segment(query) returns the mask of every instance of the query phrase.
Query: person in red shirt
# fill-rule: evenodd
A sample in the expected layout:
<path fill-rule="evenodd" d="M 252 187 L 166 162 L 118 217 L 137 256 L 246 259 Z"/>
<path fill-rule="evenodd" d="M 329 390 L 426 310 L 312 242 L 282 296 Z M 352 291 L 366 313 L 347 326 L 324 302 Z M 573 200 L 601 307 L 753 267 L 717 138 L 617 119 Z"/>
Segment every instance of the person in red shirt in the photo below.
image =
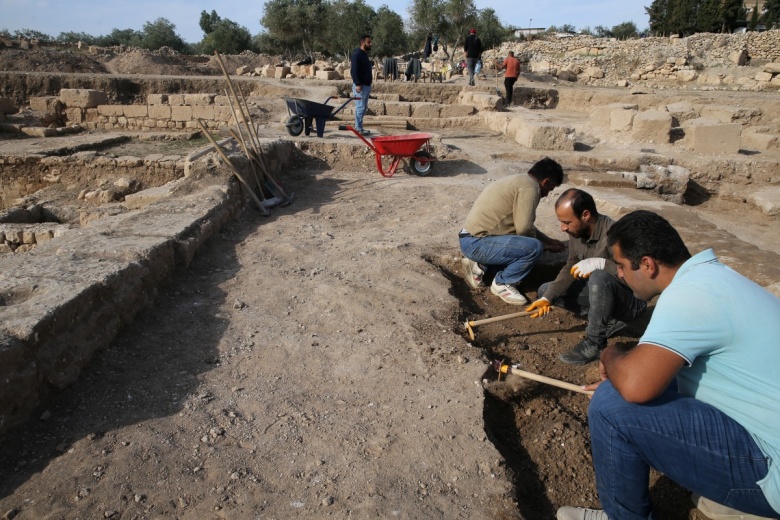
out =
<path fill-rule="evenodd" d="M 506 69 L 504 84 L 506 92 L 506 104 L 511 106 L 512 102 L 513 87 L 519 76 L 520 70 L 520 62 L 514 55 L 514 51 L 509 51 L 506 59 L 504 59 L 500 69 Z"/>

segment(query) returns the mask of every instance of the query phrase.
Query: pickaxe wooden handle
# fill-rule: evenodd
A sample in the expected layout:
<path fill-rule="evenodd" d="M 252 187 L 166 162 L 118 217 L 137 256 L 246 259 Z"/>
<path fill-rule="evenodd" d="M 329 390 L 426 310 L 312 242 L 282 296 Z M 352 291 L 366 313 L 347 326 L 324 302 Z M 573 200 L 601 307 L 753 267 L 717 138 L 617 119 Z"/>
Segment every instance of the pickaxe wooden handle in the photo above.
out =
<path fill-rule="evenodd" d="M 588 395 L 593 395 L 594 391 L 585 390 L 580 386 L 541 375 L 525 371 L 518 368 L 497 361 L 493 363 L 499 374 L 511 374 L 568 390 Z"/>
<path fill-rule="evenodd" d="M 526 312 L 520 312 L 474 321 L 467 320 L 464 324 L 471 340 L 475 340 L 475 336 L 473 331 L 473 327 L 484 324 L 520 317 L 524 317 L 532 315 L 539 311 Z M 554 310 L 555 306 L 550 306 L 550 310 Z"/>

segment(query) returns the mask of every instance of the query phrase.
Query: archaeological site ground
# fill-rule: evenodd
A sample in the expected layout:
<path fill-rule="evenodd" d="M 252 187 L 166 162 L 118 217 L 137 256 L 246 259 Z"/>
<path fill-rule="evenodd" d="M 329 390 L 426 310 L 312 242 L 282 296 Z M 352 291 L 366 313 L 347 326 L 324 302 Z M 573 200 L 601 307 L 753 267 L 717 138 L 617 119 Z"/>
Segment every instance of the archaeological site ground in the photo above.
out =
<path fill-rule="evenodd" d="M 7 519 L 246 519 L 265 518 L 552 519 L 560 505 L 598 507 L 587 423 L 587 396 L 514 376 L 499 379 L 489 365 L 497 359 L 577 386 L 597 379 L 596 366 L 572 367 L 557 360 L 584 335 L 585 320 L 559 309 L 541 319 L 519 318 L 479 325 L 472 340 L 462 324 L 518 311 L 489 293 L 470 289 L 463 279 L 457 235 L 473 202 L 485 184 L 550 156 L 563 164 L 567 182 L 541 203 L 536 225 L 549 235 L 564 239 L 551 206 L 562 189 L 575 185 L 592 193 L 601 211 L 615 218 L 637 208 L 657 211 L 675 224 L 693 253 L 712 246 L 723 262 L 780 296 L 780 31 L 619 42 L 588 38 L 506 44 L 485 56 L 486 72 L 472 88 L 462 75 L 447 73 L 437 55 L 416 81 L 376 77 L 366 123 L 373 137 L 428 133 L 433 168 L 417 176 L 405 157 L 392 177 L 381 176 L 373 150 L 343 126 L 352 121 L 352 103 L 323 127 L 291 136 L 286 97 L 341 106 L 351 87 L 343 64 L 318 61 L 305 67 L 250 53 L 222 57 L 229 83 L 216 57 L 108 48 L 0 47 L 0 515 Z M 704 519 L 687 492 L 660 474 L 652 475 L 652 497 L 659 519 Z M 511 106 L 503 104 L 503 80 L 488 66 L 511 49 L 524 59 Z M 532 299 L 541 283 L 553 279 L 566 258 L 548 253 L 520 289 Z M 609 341 L 630 345 L 641 335 L 650 313 Z"/>

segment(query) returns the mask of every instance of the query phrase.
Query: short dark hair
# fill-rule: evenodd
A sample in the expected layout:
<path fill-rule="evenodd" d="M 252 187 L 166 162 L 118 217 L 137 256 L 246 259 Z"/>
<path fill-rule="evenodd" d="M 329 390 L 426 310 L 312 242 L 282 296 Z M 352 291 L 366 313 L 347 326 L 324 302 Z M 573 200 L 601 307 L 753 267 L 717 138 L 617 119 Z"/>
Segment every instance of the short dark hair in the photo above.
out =
<path fill-rule="evenodd" d="M 510 56 L 514 56 L 514 51 L 509 51 L 508 54 Z"/>
<path fill-rule="evenodd" d="M 554 160 L 546 157 L 537 162 L 529 169 L 528 173 L 540 182 L 546 179 L 552 180 L 556 186 L 560 186 L 563 182 L 564 175 L 562 166 Z"/>
<path fill-rule="evenodd" d="M 582 190 L 575 188 L 570 188 L 562 193 L 555 203 L 556 210 L 561 205 L 567 201 L 571 201 L 571 206 L 575 216 L 580 219 L 584 211 L 587 210 L 594 216 L 598 216 L 598 213 L 594 199 L 590 194 Z"/>
<path fill-rule="evenodd" d="M 691 255 L 676 229 L 665 219 L 655 213 L 645 210 L 639 210 L 626 214 L 609 229 L 607 234 L 609 247 L 619 244 L 623 256 L 630 260 L 632 270 L 638 270 L 643 257 L 648 256 L 665 266 L 677 267 L 689 259 Z"/>
<path fill-rule="evenodd" d="M 360 36 L 359 43 L 362 44 L 368 39 L 372 38 L 371 35 L 365 34 Z"/>

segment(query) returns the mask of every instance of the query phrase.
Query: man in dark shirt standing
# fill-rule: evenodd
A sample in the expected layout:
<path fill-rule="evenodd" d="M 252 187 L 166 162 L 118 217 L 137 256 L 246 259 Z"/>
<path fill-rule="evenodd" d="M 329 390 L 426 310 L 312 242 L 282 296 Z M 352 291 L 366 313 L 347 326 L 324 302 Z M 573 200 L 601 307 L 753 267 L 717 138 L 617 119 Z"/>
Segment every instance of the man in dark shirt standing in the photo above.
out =
<path fill-rule="evenodd" d="M 363 135 L 367 135 L 371 132 L 363 128 L 363 120 L 367 107 L 373 78 L 372 71 L 372 64 L 368 57 L 368 53 L 371 49 L 372 40 L 370 35 L 362 35 L 359 42 L 360 46 L 354 50 L 351 56 L 351 76 L 353 84 L 352 92 L 352 96 L 360 99 L 356 100 L 355 115 L 355 129 Z"/>
<path fill-rule="evenodd" d="M 467 67 L 469 76 L 469 86 L 475 86 L 474 76 L 477 63 L 481 57 L 482 51 L 482 45 L 481 40 L 477 37 L 475 28 L 471 28 L 464 44 L 464 49 L 466 56 Z"/>

